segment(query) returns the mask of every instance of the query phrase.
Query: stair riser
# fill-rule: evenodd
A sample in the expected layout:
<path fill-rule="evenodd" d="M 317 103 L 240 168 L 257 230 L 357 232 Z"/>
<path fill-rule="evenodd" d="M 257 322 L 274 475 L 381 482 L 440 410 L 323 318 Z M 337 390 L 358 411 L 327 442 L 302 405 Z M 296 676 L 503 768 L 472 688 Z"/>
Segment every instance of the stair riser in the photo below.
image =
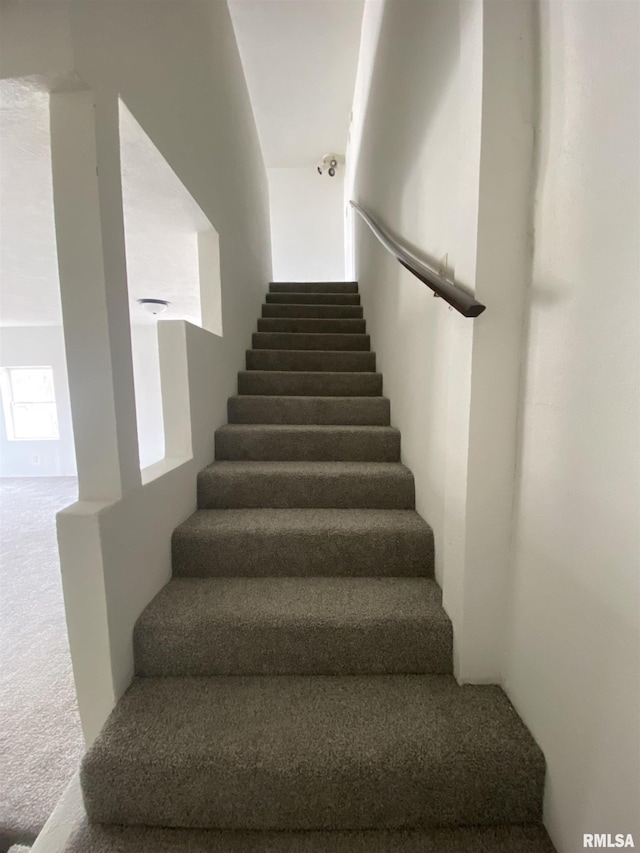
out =
<path fill-rule="evenodd" d="M 296 477 L 277 473 L 261 476 L 234 477 L 232 473 L 219 474 L 208 470 L 201 473 L 198 479 L 198 507 L 203 509 L 248 508 L 340 508 L 413 509 L 416 504 L 413 477 L 381 477 L 369 478 L 353 476 L 333 477 Z"/>
<path fill-rule="evenodd" d="M 388 431 L 366 433 L 346 431 L 342 434 L 314 432 L 303 433 L 293 430 L 289 433 L 274 433 L 267 430 L 250 434 L 218 430 L 215 436 L 215 451 L 217 460 L 298 461 L 311 461 L 400 462 L 400 433 Z"/>
<path fill-rule="evenodd" d="M 375 372 L 375 353 L 369 352 L 296 351 L 292 350 L 248 350 L 246 354 L 246 364 L 247 370 L 312 372 Z"/>
<path fill-rule="evenodd" d="M 295 293 L 289 292 L 287 293 L 267 293 L 265 299 L 266 303 L 271 304 L 325 305 L 345 305 L 360 306 L 360 295 L 357 293 Z"/>
<path fill-rule="evenodd" d="M 514 787 L 511 779 L 492 776 L 485 780 L 479 772 L 472 793 L 461 794 L 459 785 L 436 772 L 417 779 L 376 777 L 377 767 L 368 769 L 363 761 L 347 780 L 336 774 L 324 780 L 315 770 L 277 777 L 259 767 L 233 766 L 227 757 L 223 767 L 193 763 L 182 771 L 162 765 L 135 765 L 127 768 L 127 786 L 121 784 L 121 767 L 107 764 L 93 771 L 90 780 L 85 770 L 81 777 L 85 790 L 111 789 L 111 796 L 102 800 L 96 796 L 84 801 L 89 819 L 93 823 L 243 830 L 348 830 L 438 826 L 472 826 L 534 823 L 542 819 L 539 798 L 524 781 Z M 411 767 L 411 756 L 406 755 L 406 764 Z M 501 802 L 500 808 L 486 806 Z M 535 782 L 542 787 L 543 778 Z"/>
<path fill-rule="evenodd" d="M 117 826 L 89 824 L 83 821 L 73 836 L 73 847 L 63 853 L 95 853 L 99 850 L 117 853 L 187 853 L 300 853 L 347 853 L 459 853 L 556 853 L 541 823 L 521 826 L 447 828 L 443 829 L 382 831 L 332 833 L 329 843 L 325 832 L 273 832 L 265 833 L 213 830 L 168 829 L 136 826 L 128 829 Z"/>
<path fill-rule="evenodd" d="M 300 292 L 319 293 L 358 293 L 358 282 L 352 282 L 280 282 L 272 282 L 269 286 L 269 292 L 274 293 Z"/>
<path fill-rule="evenodd" d="M 411 673 L 447 674 L 452 671 L 452 635 L 450 626 L 431 626 L 426 622 L 392 622 L 346 626 L 319 622 L 312 625 L 264 625 L 258 624 L 232 625 L 213 622 L 193 625 L 166 624 L 135 628 L 134 645 L 137 675 L 146 677 L 252 675 L 341 675 Z"/>
<path fill-rule="evenodd" d="M 287 397 L 236 396 L 228 400 L 228 419 L 230 423 L 303 424 L 352 425 L 390 425 L 390 405 L 388 399 L 380 397 L 369 398 Z"/>
<path fill-rule="evenodd" d="M 366 329 L 366 321 L 353 318 L 339 319 L 304 318 L 259 318 L 256 324 L 259 332 L 317 333 L 326 334 L 364 334 Z"/>
<path fill-rule="evenodd" d="M 262 309 L 262 318 L 290 318 L 313 319 L 363 319 L 363 308 L 359 305 L 312 305 L 290 304 L 263 304 Z"/>
<path fill-rule="evenodd" d="M 290 333 L 258 332 L 252 335 L 252 349 L 286 350 L 345 351 L 370 351 L 370 338 L 367 334 Z"/>
<path fill-rule="evenodd" d="M 245 371 L 238 374 L 238 393 L 250 395 L 289 396 L 368 397 L 382 395 L 382 375 L 377 373 L 307 373 L 293 371 L 273 372 L 259 372 Z"/>
<path fill-rule="evenodd" d="M 174 575 L 180 577 L 275 577 L 298 576 L 377 577 L 433 577 L 434 549 L 432 532 L 426 526 L 413 531 L 355 530 L 351 532 L 319 530 L 293 531 L 286 533 L 271 532 L 267 530 L 235 531 L 231 533 L 195 536 L 191 533 L 174 532 L 172 543 Z"/>

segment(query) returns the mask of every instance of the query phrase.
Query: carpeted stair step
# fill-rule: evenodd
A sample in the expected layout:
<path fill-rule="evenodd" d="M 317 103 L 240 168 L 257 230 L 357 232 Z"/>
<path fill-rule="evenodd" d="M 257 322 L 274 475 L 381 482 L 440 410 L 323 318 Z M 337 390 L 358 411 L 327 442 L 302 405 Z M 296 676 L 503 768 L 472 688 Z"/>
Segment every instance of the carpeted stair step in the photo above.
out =
<path fill-rule="evenodd" d="M 323 372 L 375 372 L 375 352 L 361 351 L 350 352 L 306 350 L 301 351 L 289 350 L 254 349 L 246 351 L 246 370 L 277 371 Z"/>
<path fill-rule="evenodd" d="M 252 349 L 289 350 L 324 350 L 347 351 L 370 351 L 370 338 L 367 334 L 321 333 L 257 332 L 252 335 Z"/>
<path fill-rule="evenodd" d="M 228 399 L 228 423 L 248 423 L 295 424 L 390 425 L 390 404 L 388 399 L 383 397 L 338 397 L 239 395 Z"/>
<path fill-rule="evenodd" d="M 449 675 L 380 675 L 376 676 L 278 676 L 137 679 L 118 704 L 82 762 L 81 776 L 85 806 L 90 822 L 233 829 L 348 830 L 540 822 L 545 765 L 542 754 L 499 687 L 460 685 Z"/>
<path fill-rule="evenodd" d="M 434 549 L 432 529 L 414 510 L 314 509 L 260 509 L 199 510 L 174 530 L 172 541 L 173 576 L 207 577 L 328 576 L 374 577 L 429 577 L 433 575 Z"/>
<path fill-rule="evenodd" d="M 175 578 L 163 588 L 138 619 L 134 633 L 136 674 L 145 677 L 284 674 L 341 675 L 392 673 L 450 673 L 452 669 L 452 626 L 442 607 L 440 589 L 435 581 L 421 578 L 386 578 L 284 577 L 276 578 Z"/>
<path fill-rule="evenodd" d="M 359 305 L 281 304 L 263 304 L 262 309 L 262 318 L 292 318 L 359 319 L 363 319 L 363 308 Z"/>
<path fill-rule="evenodd" d="M 369 397 L 382 395 L 382 377 L 381 373 L 365 372 L 287 371 L 263 371 L 252 370 L 238 372 L 238 393 L 242 395 L 299 396 Z"/>
<path fill-rule="evenodd" d="M 400 432 L 393 427 L 371 426 L 250 424 L 230 424 L 220 427 L 215 434 L 215 451 L 217 460 L 294 461 L 400 462 Z"/>
<path fill-rule="evenodd" d="M 294 318 L 272 317 L 274 318 L 258 318 L 257 327 L 259 332 L 319 333 L 324 334 L 364 334 L 366 327 L 365 319 L 349 318 L 338 318 L 332 319 L 301 317 Z"/>
<path fill-rule="evenodd" d="M 313 305 L 351 305 L 356 306 L 360 305 L 360 295 L 357 293 L 326 293 L 304 292 L 288 292 L 284 293 L 267 293 L 265 297 L 266 304 L 290 304 Z"/>
<path fill-rule="evenodd" d="M 264 832 L 181 829 L 90 824 L 84 821 L 78 827 L 60 853 L 289 853 L 554 853 L 554 848 L 541 824 L 418 830 L 339 832 Z"/>
<path fill-rule="evenodd" d="M 274 293 L 286 293 L 290 292 L 297 293 L 358 293 L 358 282 L 271 282 L 269 285 L 269 292 Z"/>
<path fill-rule="evenodd" d="M 198 474 L 198 508 L 203 509 L 252 508 L 266 507 L 277 508 L 345 508 L 412 509 L 416 506 L 413 474 L 402 464 L 370 462 L 218 461 Z"/>

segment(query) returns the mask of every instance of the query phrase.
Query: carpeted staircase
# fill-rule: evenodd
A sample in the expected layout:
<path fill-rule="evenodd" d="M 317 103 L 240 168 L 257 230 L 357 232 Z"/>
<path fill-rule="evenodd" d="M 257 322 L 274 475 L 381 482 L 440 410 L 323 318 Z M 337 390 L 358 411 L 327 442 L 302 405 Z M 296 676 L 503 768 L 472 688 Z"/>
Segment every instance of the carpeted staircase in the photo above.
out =
<path fill-rule="evenodd" d="M 540 823 L 545 766 L 543 756 L 500 688 L 489 686 L 458 686 L 452 675 L 452 632 L 433 573 L 433 534 L 415 510 L 413 475 L 400 463 L 400 433 L 393 427 L 364 322 L 356 283 L 272 283 L 236 395 L 229 400 L 229 424 L 216 432 L 216 461 L 199 475 L 197 512 L 174 532 L 173 579 L 140 616 L 134 636 L 137 677 L 84 759 L 81 780 L 89 824 L 74 837 L 72 851 L 194 851 L 300 853 L 378 853 L 396 851 L 443 853 L 539 853 L 553 850 Z"/>

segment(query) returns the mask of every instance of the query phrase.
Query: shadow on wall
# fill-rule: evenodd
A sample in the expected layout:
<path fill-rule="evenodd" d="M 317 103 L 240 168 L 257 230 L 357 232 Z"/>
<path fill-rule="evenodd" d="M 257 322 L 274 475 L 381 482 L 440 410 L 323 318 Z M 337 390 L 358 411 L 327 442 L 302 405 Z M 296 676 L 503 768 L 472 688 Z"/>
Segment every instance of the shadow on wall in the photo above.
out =
<path fill-rule="evenodd" d="M 447 253 L 452 267 L 456 235 L 457 189 L 457 155 L 459 118 L 458 73 L 460 18 L 458 4 L 438 3 L 387 4 L 381 26 L 369 99 L 365 118 L 354 195 L 419 254 L 434 263 Z M 460 322 L 424 285 L 407 272 L 381 248 L 359 219 L 355 239 L 365 313 L 385 379 L 385 391 L 393 400 L 392 419 L 403 430 L 403 457 L 415 473 L 417 509 L 433 527 L 436 537 L 437 573 L 440 580 L 443 530 L 449 335 L 451 323 Z"/>
<path fill-rule="evenodd" d="M 573 849 L 582 832 L 640 833 L 637 804 L 640 799 L 640 742 L 637 737 L 640 708 L 640 642 L 638 619 L 640 545 L 637 520 L 640 492 L 637 466 L 638 436 L 638 336 L 640 256 L 637 242 L 640 117 L 636 93 L 640 70 L 637 48 L 638 11 L 633 4 L 542 4 L 538 7 L 540 49 L 538 75 L 535 252 L 525 323 L 514 544 L 515 571 L 508 670 L 509 694 L 546 754 L 548 769 L 545 809 L 546 822 L 559 849 Z"/>
<path fill-rule="evenodd" d="M 424 251 L 438 255 L 437 234 L 451 228 L 456 202 L 455 171 L 458 123 L 457 102 L 460 15 L 457 4 L 440 3 L 401 3 L 401 8 L 387 7 L 382 21 L 359 161 L 356 191 L 360 201 L 384 218 L 385 223 L 404 238 Z M 440 203 L 437 211 L 423 201 L 431 197 Z M 430 156 L 436 146 L 439 157 Z M 429 228 L 430 220 L 434 220 L 434 228 Z"/>

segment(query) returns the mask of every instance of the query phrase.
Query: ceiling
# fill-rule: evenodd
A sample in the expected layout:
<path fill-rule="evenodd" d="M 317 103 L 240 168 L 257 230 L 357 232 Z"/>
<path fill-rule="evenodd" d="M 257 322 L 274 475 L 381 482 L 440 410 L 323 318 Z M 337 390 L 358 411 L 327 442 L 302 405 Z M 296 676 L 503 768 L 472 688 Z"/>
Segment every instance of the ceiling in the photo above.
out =
<path fill-rule="evenodd" d="M 312 166 L 326 153 L 345 154 L 359 50 L 363 0 L 228 0 L 256 122 L 266 168 Z"/>

